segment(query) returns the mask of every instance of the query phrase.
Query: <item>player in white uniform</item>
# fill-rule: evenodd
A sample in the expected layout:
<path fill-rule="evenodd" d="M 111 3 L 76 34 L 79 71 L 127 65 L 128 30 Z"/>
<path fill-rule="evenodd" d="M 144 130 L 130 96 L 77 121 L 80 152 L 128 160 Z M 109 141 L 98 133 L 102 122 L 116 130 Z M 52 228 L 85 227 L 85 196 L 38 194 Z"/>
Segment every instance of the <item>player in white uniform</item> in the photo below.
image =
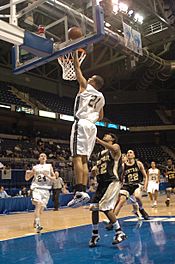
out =
<path fill-rule="evenodd" d="M 95 144 L 97 131 L 96 124 L 95 126 L 96 121 L 103 119 L 103 107 L 105 103 L 104 97 L 102 93 L 98 91 L 103 86 L 104 80 L 99 76 L 95 75 L 88 79 L 88 81 L 83 77 L 77 55 L 77 52 L 75 52 L 74 59 L 74 63 L 77 79 L 79 83 L 79 91 L 76 97 L 74 107 L 74 115 L 75 121 L 72 127 L 70 142 L 71 153 L 73 157 L 74 171 L 76 179 L 75 194 L 74 199 L 68 203 L 68 206 L 76 207 L 85 203 L 90 199 L 88 194 L 86 193 L 86 189 L 88 178 L 88 160 L 93 150 Z"/>
<path fill-rule="evenodd" d="M 152 207 L 157 207 L 157 201 L 159 188 L 160 176 L 160 172 L 158 168 L 156 168 L 156 164 L 153 160 L 151 163 L 151 167 L 152 168 L 148 169 L 147 175 L 148 173 L 148 186 L 147 191 L 149 195 L 152 205 Z"/>
<path fill-rule="evenodd" d="M 46 154 L 42 152 L 39 156 L 39 164 L 33 166 L 32 170 L 27 170 L 25 176 L 25 180 L 30 180 L 33 176 L 32 185 L 31 183 L 32 197 L 32 202 L 35 206 L 34 219 L 34 227 L 36 227 L 36 230 L 38 234 L 42 229 L 40 222 L 40 217 L 43 210 L 47 205 L 50 195 L 50 190 L 52 187 L 53 182 L 56 178 L 51 164 L 46 164 L 47 158 Z"/>

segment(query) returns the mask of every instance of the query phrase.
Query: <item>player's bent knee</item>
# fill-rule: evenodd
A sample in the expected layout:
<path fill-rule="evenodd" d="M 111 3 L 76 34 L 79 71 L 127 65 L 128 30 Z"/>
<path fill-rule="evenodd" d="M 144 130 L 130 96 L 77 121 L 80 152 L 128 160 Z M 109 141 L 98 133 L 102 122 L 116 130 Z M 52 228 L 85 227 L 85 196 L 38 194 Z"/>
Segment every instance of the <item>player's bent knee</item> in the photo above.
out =
<path fill-rule="evenodd" d="M 171 192 L 173 190 L 171 189 L 173 188 L 170 187 L 166 188 L 167 193 L 168 192 Z"/>
<path fill-rule="evenodd" d="M 128 199 L 129 197 L 129 192 L 125 190 L 120 190 L 120 196 L 121 194 L 120 200 Z"/>
<path fill-rule="evenodd" d="M 90 211 L 99 211 L 99 204 L 98 203 L 97 203 L 90 204 L 90 208 L 89 206 Z"/>

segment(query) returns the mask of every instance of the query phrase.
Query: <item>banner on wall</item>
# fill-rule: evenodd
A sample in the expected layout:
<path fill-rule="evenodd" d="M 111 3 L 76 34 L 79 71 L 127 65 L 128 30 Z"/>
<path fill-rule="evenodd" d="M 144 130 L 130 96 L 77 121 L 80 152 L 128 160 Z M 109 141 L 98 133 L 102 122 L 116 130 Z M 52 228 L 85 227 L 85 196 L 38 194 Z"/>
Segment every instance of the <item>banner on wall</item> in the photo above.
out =
<path fill-rule="evenodd" d="M 129 49 L 142 56 L 143 55 L 142 46 L 141 34 L 130 26 L 123 22 L 123 29 L 125 44 L 125 46 Z"/>

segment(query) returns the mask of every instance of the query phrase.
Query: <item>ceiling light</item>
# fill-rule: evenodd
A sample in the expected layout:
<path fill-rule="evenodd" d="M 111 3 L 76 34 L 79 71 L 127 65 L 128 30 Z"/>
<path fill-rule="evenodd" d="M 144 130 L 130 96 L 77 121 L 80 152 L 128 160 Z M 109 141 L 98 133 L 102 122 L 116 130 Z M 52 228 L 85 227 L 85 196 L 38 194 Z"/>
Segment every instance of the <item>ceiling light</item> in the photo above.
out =
<path fill-rule="evenodd" d="M 105 22 L 105 26 L 107 27 L 111 27 L 111 24 L 107 22 Z"/>
<path fill-rule="evenodd" d="M 117 14 L 119 10 L 119 5 L 118 0 L 112 0 L 113 10 L 114 13 Z"/>
<path fill-rule="evenodd" d="M 134 20 L 140 23 L 141 25 L 143 22 L 143 16 L 137 13 L 134 15 Z"/>
<path fill-rule="evenodd" d="M 120 2 L 119 5 L 119 10 L 122 12 L 127 13 L 128 11 L 128 5 L 124 3 Z"/>
<path fill-rule="evenodd" d="M 131 16 L 133 15 L 134 11 L 132 9 L 128 11 L 128 15 Z"/>

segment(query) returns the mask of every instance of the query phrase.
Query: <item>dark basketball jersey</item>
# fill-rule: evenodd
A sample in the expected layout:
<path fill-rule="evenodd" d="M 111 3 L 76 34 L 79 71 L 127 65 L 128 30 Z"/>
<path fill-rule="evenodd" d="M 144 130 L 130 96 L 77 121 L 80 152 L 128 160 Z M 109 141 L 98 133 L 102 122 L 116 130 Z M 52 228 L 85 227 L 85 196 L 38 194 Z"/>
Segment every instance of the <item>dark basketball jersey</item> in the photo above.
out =
<path fill-rule="evenodd" d="M 120 157 L 116 160 L 114 159 L 110 151 L 106 149 L 105 149 L 98 154 L 98 159 L 96 164 L 97 170 L 96 172 L 97 180 L 98 183 L 101 182 L 113 181 L 114 180 L 122 181 L 122 171 L 123 173 L 122 167 L 122 163 L 121 154 Z"/>
<path fill-rule="evenodd" d="M 134 161 L 136 162 L 132 165 L 129 165 L 125 163 L 124 166 L 124 184 L 137 184 L 142 182 L 143 180 L 143 176 L 137 164 L 137 161 Z"/>
<path fill-rule="evenodd" d="M 175 167 L 173 164 L 171 167 L 167 167 L 166 169 L 167 179 L 168 177 L 168 182 L 173 183 L 175 183 Z"/>

